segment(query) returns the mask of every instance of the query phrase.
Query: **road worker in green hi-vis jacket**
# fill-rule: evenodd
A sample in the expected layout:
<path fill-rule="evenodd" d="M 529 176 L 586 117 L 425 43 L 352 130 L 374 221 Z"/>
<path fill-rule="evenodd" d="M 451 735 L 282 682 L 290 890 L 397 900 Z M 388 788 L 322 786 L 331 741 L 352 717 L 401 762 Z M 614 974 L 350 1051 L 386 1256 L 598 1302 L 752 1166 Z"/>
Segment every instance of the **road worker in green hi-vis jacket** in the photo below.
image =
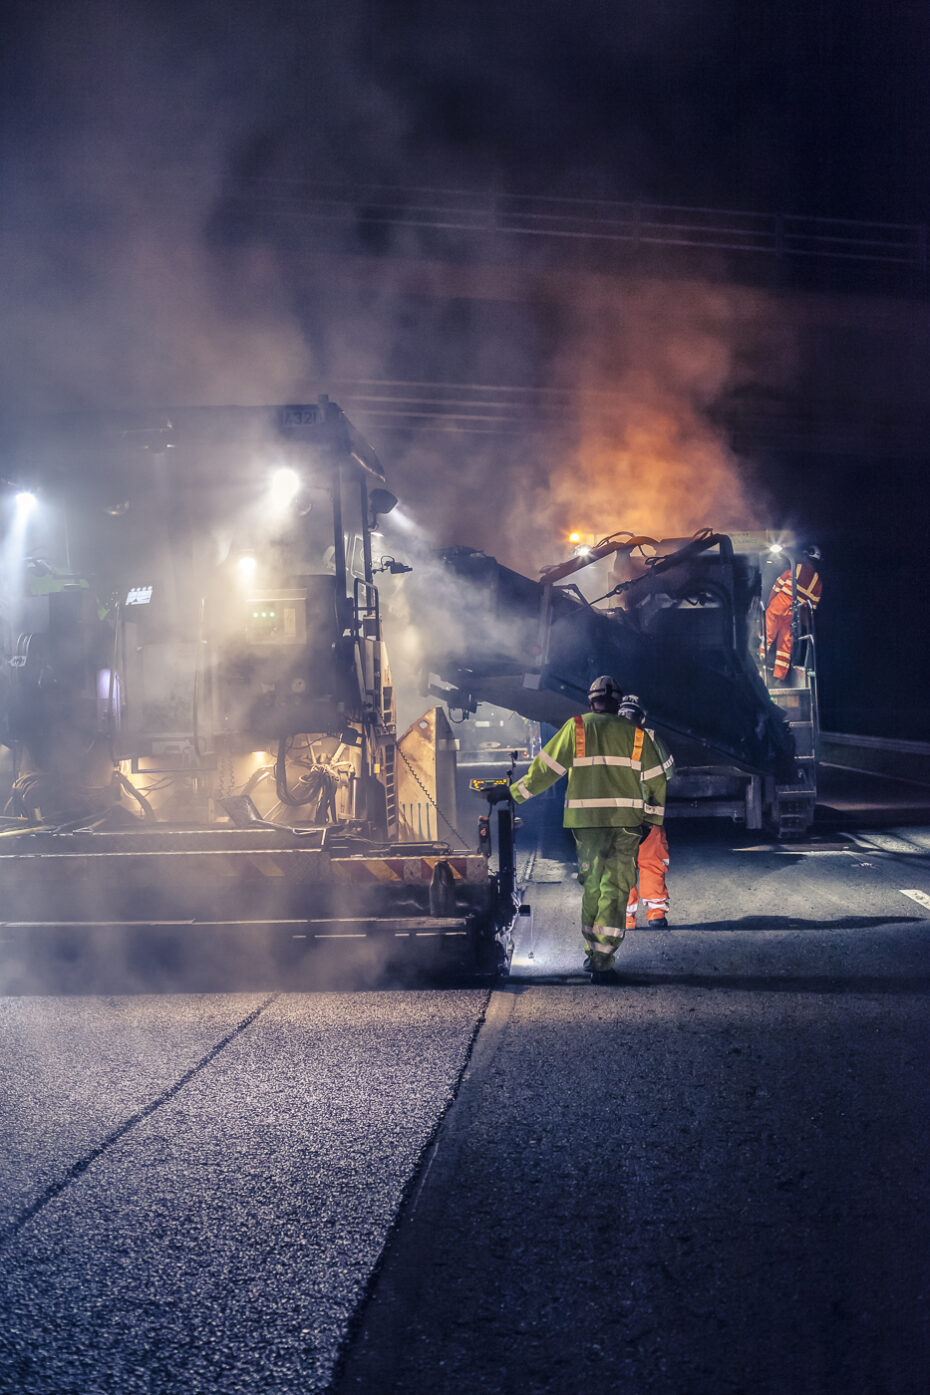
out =
<path fill-rule="evenodd" d="M 594 982 L 612 982 L 615 976 L 614 956 L 624 936 L 627 900 L 636 880 L 636 856 L 641 838 L 664 821 L 666 782 L 662 756 L 644 729 L 617 714 L 624 693 L 616 680 L 606 674 L 594 680 L 588 691 L 589 712 L 569 719 L 533 760 L 526 774 L 508 789 L 502 786 L 498 797 L 510 796 L 517 805 L 539 794 L 563 776 L 568 776 L 563 825 L 572 830 L 577 847 L 582 898 L 582 933 L 587 953 L 585 964 Z"/>

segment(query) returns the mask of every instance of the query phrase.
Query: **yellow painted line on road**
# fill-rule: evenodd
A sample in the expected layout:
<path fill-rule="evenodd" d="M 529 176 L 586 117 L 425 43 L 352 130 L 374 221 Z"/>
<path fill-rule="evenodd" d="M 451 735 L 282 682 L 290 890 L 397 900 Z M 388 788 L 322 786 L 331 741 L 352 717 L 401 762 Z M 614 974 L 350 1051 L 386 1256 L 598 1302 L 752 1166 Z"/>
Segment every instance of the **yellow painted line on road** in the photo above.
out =
<path fill-rule="evenodd" d="M 930 910 L 930 894 L 918 889 L 901 889 L 901 893 L 914 901 L 926 909 Z"/>

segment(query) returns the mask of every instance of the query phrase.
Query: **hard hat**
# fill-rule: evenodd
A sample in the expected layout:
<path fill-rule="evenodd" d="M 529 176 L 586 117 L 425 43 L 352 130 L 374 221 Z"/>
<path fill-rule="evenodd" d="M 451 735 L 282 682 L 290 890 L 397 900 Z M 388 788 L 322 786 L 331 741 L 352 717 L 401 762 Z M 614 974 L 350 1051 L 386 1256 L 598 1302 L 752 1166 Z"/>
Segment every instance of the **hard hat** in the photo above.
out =
<path fill-rule="evenodd" d="M 811 560 L 818 561 L 822 560 L 822 555 L 818 546 L 814 545 L 811 545 L 806 548 L 806 554 Z"/>
<path fill-rule="evenodd" d="M 598 698 L 620 701 L 623 695 L 621 686 L 611 675 L 601 675 L 592 682 L 588 691 L 588 701 Z"/>
<path fill-rule="evenodd" d="M 622 697 L 617 714 L 637 724 L 645 721 L 646 715 L 645 710 L 637 695 L 629 694 Z"/>

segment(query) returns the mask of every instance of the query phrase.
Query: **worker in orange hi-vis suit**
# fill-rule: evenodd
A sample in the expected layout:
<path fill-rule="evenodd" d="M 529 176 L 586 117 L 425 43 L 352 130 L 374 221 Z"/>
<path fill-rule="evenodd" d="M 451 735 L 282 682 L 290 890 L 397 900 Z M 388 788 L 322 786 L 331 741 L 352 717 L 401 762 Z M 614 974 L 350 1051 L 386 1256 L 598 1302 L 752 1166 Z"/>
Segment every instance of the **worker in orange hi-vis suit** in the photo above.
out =
<path fill-rule="evenodd" d="M 765 643 L 763 660 L 775 646 L 773 677 L 777 680 L 785 680 L 790 672 L 793 639 L 792 630 L 792 572 L 789 566 L 781 573 L 771 590 L 765 612 Z M 798 603 L 808 605 L 813 613 L 819 603 L 822 591 L 821 577 L 815 566 L 821 562 L 820 548 L 813 546 L 806 549 L 806 560 L 795 565 L 795 585 Z"/>
<path fill-rule="evenodd" d="M 630 891 L 626 910 L 625 929 L 635 929 L 637 915 L 641 900 L 645 907 L 648 929 L 667 929 L 669 904 L 666 874 L 669 862 L 668 840 L 664 825 L 643 826 L 637 857 L 637 879 Z M 669 778 L 673 772 L 674 760 L 654 731 L 645 727 L 646 712 L 635 695 L 624 696 L 618 714 L 645 730 L 653 742 L 660 761 L 659 769 Z"/>

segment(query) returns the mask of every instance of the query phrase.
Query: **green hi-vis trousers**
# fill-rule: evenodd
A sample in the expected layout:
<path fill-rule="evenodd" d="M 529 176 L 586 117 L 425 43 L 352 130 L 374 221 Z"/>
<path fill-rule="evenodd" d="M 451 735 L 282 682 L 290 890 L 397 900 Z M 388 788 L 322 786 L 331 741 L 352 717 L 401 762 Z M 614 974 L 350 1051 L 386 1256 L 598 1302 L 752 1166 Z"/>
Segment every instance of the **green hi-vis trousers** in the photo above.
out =
<path fill-rule="evenodd" d="M 582 886 L 582 931 L 591 968 L 600 970 L 612 968 L 614 955 L 623 938 L 628 897 L 636 881 L 636 857 L 640 839 L 640 829 L 625 827 L 577 827 L 572 829 L 577 848 L 579 864 L 578 879 Z"/>

